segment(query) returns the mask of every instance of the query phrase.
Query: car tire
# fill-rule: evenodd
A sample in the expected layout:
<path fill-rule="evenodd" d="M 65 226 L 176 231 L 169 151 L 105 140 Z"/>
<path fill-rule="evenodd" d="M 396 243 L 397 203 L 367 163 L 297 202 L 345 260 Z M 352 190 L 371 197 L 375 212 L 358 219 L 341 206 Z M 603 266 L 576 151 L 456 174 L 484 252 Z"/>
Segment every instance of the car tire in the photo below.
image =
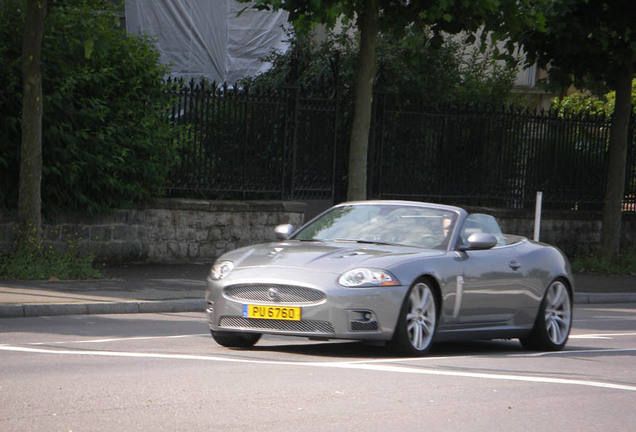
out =
<path fill-rule="evenodd" d="M 436 333 L 438 322 L 438 296 L 431 283 L 425 280 L 418 280 L 411 287 L 402 305 L 394 335 L 388 346 L 394 351 L 411 356 L 420 356 L 426 354 L 430 349 Z"/>
<path fill-rule="evenodd" d="M 571 293 L 565 281 L 558 279 L 551 283 L 545 293 L 533 328 L 530 334 L 526 337 L 520 338 L 520 342 L 525 349 L 537 351 L 557 351 L 562 349 L 567 342 L 571 328 L 572 322 L 572 298 Z"/>
<path fill-rule="evenodd" d="M 230 348 L 248 348 L 255 345 L 261 337 L 261 334 L 255 333 L 222 332 L 211 331 L 213 339 L 220 345 Z"/>

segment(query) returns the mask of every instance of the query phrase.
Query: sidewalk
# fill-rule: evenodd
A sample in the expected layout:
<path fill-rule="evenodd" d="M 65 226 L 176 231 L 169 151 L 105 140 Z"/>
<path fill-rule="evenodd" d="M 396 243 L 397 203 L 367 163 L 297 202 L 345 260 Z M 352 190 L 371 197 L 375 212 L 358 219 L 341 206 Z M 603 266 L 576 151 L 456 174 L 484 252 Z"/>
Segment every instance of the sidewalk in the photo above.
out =
<path fill-rule="evenodd" d="M 106 269 L 104 279 L 97 280 L 63 281 L 20 281 L 0 279 L 0 318 L 87 314 L 152 313 L 205 311 L 205 280 L 210 268 L 208 264 L 150 264 L 113 267 Z"/>
<path fill-rule="evenodd" d="M 113 267 L 105 271 L 105 279 L 81 281 L 28 281 L 0 280 L 0 318 L 88 314 L 191 312 L 203 312 L 205 308 L 205 281 L 211 264 L 144 264 Z M 582 275 L 575 275 L 575 303 L 581 304 L 592 303 L 621 303 L 636 302 L 636 276 L 616 276 Z"/>

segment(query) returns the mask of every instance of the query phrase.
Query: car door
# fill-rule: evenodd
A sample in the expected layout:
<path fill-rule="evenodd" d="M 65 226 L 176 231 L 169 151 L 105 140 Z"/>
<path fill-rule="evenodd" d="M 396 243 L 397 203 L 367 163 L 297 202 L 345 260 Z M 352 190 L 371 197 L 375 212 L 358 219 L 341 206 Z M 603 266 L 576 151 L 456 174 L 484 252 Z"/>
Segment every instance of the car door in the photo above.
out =
<path fill-rule="evenodd" d="M 462 271 L 458 277 L 456 301 L 453 311 L 453 318 L 460 323 L 481 323 L 504 324 L 512 320 L 522 304 L 524 296 L 521 268 L 516 252 L 516 248 L 506 245 L 498 225 L 492 216 L 475 214 L 467 217 L 460 233 L 460 242 L 465 241 L 472 232 L 484 232 L 494 235 L 498 240 L 498 245 L 490 249 L 480 250 L 469 250 L 459 252 Z"/>

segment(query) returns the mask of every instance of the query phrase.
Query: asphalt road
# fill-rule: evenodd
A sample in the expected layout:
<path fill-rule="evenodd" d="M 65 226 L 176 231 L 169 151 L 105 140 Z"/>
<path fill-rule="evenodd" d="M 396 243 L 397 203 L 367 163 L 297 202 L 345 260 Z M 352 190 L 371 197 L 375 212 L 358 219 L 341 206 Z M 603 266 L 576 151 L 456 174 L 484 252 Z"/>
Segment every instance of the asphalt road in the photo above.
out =
<path fill-rule="evenodd" d="M 407 430 L 430 431 L 527 431 L 550 430 L 573 431 L 633 431 L 636 420 L 636 304 L 578 306 L 575 311 L 574 331 L 565 351 L 557 353 L 535 353 L 523 351 L 517 341 L 478 342 L 437 345 L 428 358 L 396 358 L 379 346 L 350 342 L 320 342 L 297 338 L 265 337 L 251 350 L 229 350 L 216 345 L 209 335 L 202 313 L 73 316 L 0 319 L 0 431 L 226 431 L 390 431 Z"/>

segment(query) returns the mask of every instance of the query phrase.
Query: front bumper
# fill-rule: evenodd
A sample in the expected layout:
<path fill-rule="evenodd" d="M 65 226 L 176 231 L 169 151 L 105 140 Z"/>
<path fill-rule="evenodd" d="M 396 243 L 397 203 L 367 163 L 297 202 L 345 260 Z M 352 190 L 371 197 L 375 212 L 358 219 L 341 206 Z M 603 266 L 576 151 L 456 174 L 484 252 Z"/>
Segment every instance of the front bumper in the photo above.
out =
<path fill-rule="evenodd" d="M 408 287 L 398 286 L 359 288 L 344 288 L 337 283 L 339 275 L 303 269 L 282 269 L 265 272 L 261 269 L 240 269 L 222 281 L 207 280 L 207 317 L 211 331 L 234 331 L 334 339 L 387 340 L 392 337 L 402 303 Z M 300 307 L 302 318 L 298 321 L 251 318 L 244 316 L 245 304 L 252 305 Z"/>

